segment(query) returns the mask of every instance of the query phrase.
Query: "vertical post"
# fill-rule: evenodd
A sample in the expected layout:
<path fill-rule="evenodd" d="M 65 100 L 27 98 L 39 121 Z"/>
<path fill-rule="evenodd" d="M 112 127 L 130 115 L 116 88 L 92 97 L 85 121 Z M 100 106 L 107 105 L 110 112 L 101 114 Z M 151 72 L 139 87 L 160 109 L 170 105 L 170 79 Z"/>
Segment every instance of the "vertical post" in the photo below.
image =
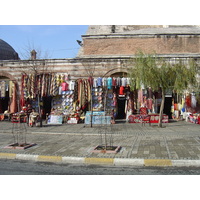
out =
<path fill-rule="evenodd" d="M 159 120 L 158 127 L 160 127 L 161 129 L 162 125 L 163 111 L 164 107 L 165 97 L 165 92 L 163 88 L 162 90 L 162 98 L 160 110 L 159 116 Z"/>
<path fill-rule="evenodd" d="M 90 124 L 92 128 L 93 113 L 93 106 L 92 108 L 93 104 L 93 102 L 92 98 L 93 100 L 92 95 L 92 84 L 90 85 L 91 91 L 91 111 Z"/>
<path fill-rule="evenodd" d="M 88 80 L 89 80 L 90 87 L 91 99 L 90 103 L 91 105 L 91 110 L 90 121 L 90 125 L 92 128 L 93 111 L 92 106 L 93 105 L 92 92 L 93 79 L 92 76 L 89 76 Z"/>

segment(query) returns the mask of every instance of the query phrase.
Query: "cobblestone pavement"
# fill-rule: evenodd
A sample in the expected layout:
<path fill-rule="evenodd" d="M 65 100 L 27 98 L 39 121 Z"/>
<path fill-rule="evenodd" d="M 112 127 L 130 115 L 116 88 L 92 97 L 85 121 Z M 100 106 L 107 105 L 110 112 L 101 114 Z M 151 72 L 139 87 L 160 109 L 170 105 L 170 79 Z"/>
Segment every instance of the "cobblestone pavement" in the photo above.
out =
<path fill-rule="evenodd" d="M 94 125 L 91 129 L 90 125 L 81 124 L 71 125 L 67 124 L 59 125 L 45 125 L 42 127 L 26 127 L 28 133 L 23 135 L 27 143 L 34 143 L 38 144 L 25 150 L 13 149 L 8 149 L 4 147 L 15 142 L 12 132 L 13 123 L 2 121 L 4 122 L 0 122 L 0 152 L 9 153 L 32 154 L 42 155 L 86 157 L 121 158 L 132 158 L 155 159 L 170 159 L 177 160 L 179 159 L 200 160 L 200 127 L 199 125 L 181 121 L 164 124 L 164 128 L 159 128 L 155 125 L 150 126 L 146 124 L 144 127 L 140 124 L 119 123 L 112 125 L 104 125 L 106 126 Z M 121 146 L 121 150 L 117 153 L 93 153 L 92 150 L 98 145 L 104 145 L 106 140 L 107 145 Z M 21 124 L 21 129 L 24 129 L 23 124 Z"/>

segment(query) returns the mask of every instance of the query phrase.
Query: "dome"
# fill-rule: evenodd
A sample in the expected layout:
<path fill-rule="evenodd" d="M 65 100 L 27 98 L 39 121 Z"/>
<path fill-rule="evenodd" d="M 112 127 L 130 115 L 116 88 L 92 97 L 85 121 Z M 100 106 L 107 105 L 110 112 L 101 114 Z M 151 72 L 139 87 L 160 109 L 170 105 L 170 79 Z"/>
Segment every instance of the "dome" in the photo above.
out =
<path fill-rule="evenodd" d="M 9 44 L 4 41 L 0 39 L 0 60 L 17 60 L 19 59 L 18 54 Z"/>

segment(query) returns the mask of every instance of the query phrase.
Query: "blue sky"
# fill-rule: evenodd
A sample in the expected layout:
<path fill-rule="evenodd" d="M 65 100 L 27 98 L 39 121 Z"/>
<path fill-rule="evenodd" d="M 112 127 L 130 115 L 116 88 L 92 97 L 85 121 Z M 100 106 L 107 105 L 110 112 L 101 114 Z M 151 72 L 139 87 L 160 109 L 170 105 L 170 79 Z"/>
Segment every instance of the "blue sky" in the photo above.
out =
<path fill-rule="evenodd" d="M 34 48 L 37 51 L 41 51 L 40 56 L 42 58 L 72 58 L 76 57 L 77 54 L 80 47 L 76 41 L 77 40 L 82 40 L 81 35 L 84 35 L 86 33 L 88 26 L 86 25 L 0 25 L 0 38 L 12 46 L 19 55 L 21 59 L 25 59 L 30 55 L 26 52 Z"/>

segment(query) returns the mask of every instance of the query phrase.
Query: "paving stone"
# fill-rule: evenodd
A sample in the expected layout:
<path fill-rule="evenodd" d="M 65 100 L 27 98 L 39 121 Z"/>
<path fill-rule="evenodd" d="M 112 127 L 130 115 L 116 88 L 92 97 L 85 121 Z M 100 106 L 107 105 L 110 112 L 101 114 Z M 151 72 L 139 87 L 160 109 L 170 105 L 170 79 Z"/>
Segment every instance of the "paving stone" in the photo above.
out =
<path fill-rule="evenodd" d="M 108 133 L 112 133 L 112 139 L 109 134 L 107 134 L 107 140 L 109 144 L 111 138 L 114 145 L 119 145 L 123 147 L 119 153 L 114 155 L 105 155 L 109 157 L 116 156 L 134 158 L 132 157 L 145 158 L 163 158 L 178 159 L 183 158 L 200 159 L 200 134 L 199 130 L 200 126 L 184 122 L 176 122 L 167 124 L 167 127 L 162 129 L 150 127 L 142 127 L 141 124 L 131 124 L 127 123 L 123 124 L 116 124 L 111 127 L 107 127 L 103 131 L 107 130 Z M 94 135 L 94 134 L 103 133 L 99 129 L 100 126 L 94 126 L 93 128 L 87 127 L 83 124 L 72 125 L 64 124 L 60 126 L 50 126 L 46 125 L 43 127 L 32 127 L 34 128 L 27 127 L 27 141 L 35 142 L 38 145 L 24 151 L 10 149 L 10 150 L 2 148 L 13 141 L 12 130 L 12 124 L 7 122 L 0 122 L 0 151 L 5 152 L 43 154 L 58 154 L 64 156 L 74 155 L 85 156 L 91 155 L 94 156 L 89 150 L 89 149 L 101 144 L 104 139 L 105 134 Z M 103 154 L 98 154 L 97 157 L 106 156 Z M 101 141 L 101 135 L 103 139 Z"/>

